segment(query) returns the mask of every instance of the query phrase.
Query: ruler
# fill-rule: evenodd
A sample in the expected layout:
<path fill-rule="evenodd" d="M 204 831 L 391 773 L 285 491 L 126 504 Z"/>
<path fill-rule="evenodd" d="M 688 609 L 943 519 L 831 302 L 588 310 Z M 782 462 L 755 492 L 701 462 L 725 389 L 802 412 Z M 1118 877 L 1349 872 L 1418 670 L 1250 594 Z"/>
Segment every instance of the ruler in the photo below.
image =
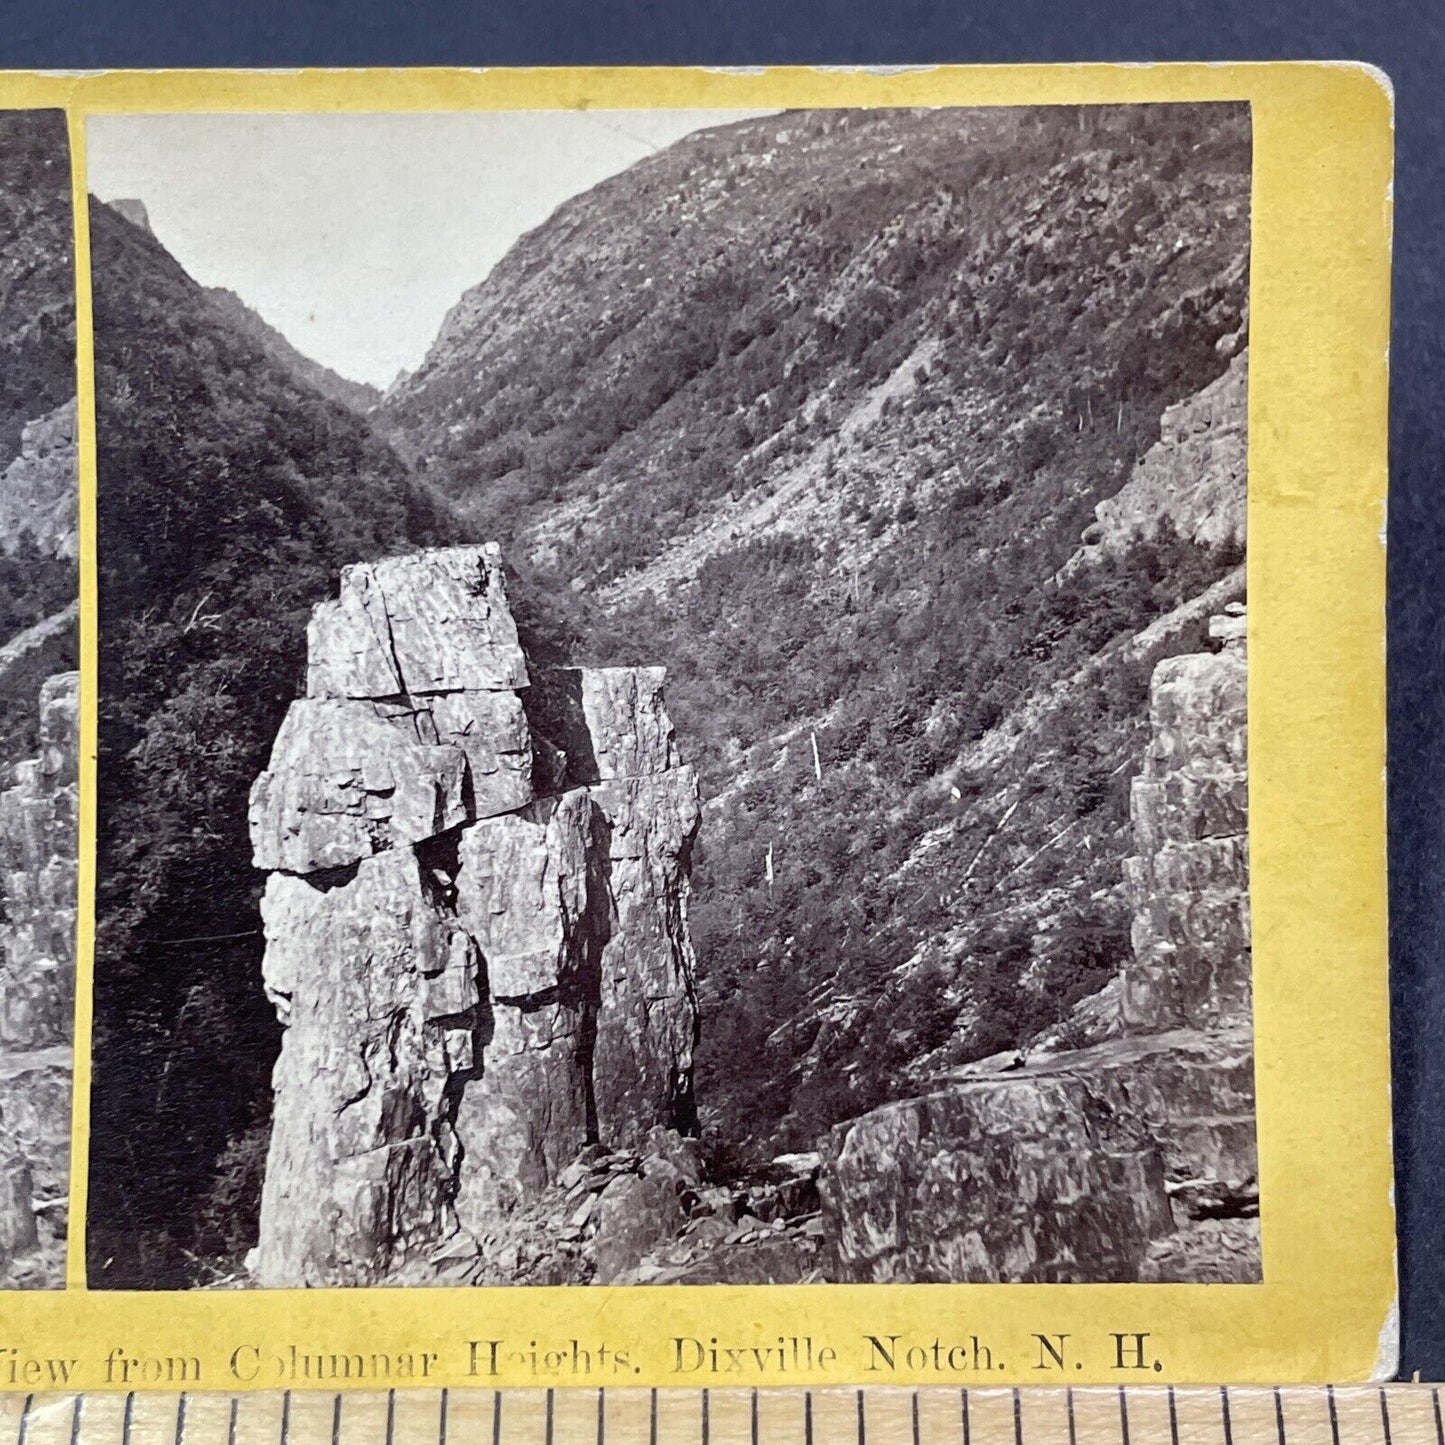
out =
<path fill-rule="evenodd" d="M 0 1397 L 0 1445 L 609 1445 L 974 1445 L 1445 1445 L 1439 1391 L 1429 1385 L 1388 1386 L 1105 1388 L 877 1388 L 657 1390 L 584 1388 L 362 1392 L 8 1394 Z"/>

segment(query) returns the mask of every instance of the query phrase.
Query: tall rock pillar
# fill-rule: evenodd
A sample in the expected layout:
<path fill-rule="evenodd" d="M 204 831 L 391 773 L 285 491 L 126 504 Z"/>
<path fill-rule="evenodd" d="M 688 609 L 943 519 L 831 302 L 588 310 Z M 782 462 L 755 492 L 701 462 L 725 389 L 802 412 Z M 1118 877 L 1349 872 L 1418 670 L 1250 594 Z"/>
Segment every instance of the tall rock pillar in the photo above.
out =
<path fill-rule="evenodd" d="M 578 669 L 532 677 L 517 639 L 494 546 L 418 553 L 344 571 L 339 600 L 317 607 L 310 628 L 307 696 L 292 705 L 250 801 L 255 863 L 270 872 L 263 902 L 266 985 L 286 1029 L 274 1077 L 275 1105 L 254 1272 L 264 1285 L 370 1283 L 405 1271 L 416 1280 L 436 1247 L 484 1252 L 491 1225 L 541 1193 L 589 1142 L 620 1147 L 656 1128 L 691 1124 L 691 1051 L 696 1019 L 686 915 L 688 855 L 698 816 L 696 776 L 678 763 L 657 669 Z"/>
<path fill-rule="evenodd" d="M 63 1286 L 69 1168 L 75 954 L 78 763 L 78 674 L 71 672 L 50 677 L 40 690 L 40 755 L 14 766 L 14 784 L 0 795 L 0 947 L 0 1250 L 0 1287 L 53 1287 Z"/>
<path fill-rule="evenodd" d="M 1211 632 L 1222 650 L 1165 659 L 1155 670 L 1150 693 L 1151 740 L 1143 772 L 1132 782 L 1131 813 L 1138 853 L 1125 861 L 1126 886 L 1133 909 L 1133 958 L 1123 969 L 1122 1013 L 1125 1024 L 1133 1032 L 1152 1033 L 1175 1027 L 1248 1027 L 1251 1019 L 1251 961 L 1248 848 L 1247 679 L 1243 609 L 1211 620 Z"/>

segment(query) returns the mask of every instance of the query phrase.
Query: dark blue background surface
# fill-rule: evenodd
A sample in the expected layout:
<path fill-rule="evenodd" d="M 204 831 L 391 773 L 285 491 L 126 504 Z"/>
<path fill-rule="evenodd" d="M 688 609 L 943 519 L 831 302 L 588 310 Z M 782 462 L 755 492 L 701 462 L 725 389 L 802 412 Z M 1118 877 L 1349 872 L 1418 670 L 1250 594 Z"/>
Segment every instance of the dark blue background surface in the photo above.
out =
<path fill-rule="evenodd" d="M 1445 886 L 1440 859 L 1445 825 L 1445 705 L 1442 684 L 1445 602 L 1445 102 L 1445 6 L 1438 0 L 1203 0 L 1177 5 L 1151 0 L 986 0 L 949 4 L 928 0 L 734 0 L 727 4 L 634 0 L 377 3 L 373 0 L 184 4 L 177 0 L 109 0 L 95 5 L 0 0 L 0 67 L 21 68 L 459 64 L 975 62 L 1086 60 L 1361 58 L 1384 68 L 1397 86 L 1397 153 L 1390 530 L 1391 885 L 1397 1144 L 1405 1372 L 1445 1378 Z M 1330 958 L 1317 959 L 1318 987 L 1332 987 Z"/>

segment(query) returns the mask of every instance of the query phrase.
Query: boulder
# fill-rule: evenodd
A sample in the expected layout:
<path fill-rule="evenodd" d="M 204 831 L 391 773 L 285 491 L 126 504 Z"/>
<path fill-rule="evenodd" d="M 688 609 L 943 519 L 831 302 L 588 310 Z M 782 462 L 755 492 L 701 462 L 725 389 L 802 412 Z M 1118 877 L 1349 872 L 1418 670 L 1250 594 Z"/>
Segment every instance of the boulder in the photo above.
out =
<path fill-rule="evenodd" d="M 834 1244 L 839 1278 L 847 1281 L 1008 1282 L 1124 1281 L 1137 1278 L 1152 1241 L 1174 1228 L 1161 1159 L 1140 1122 L 1118 1114 L 1113 1091 L 1085 1072 L 1036 1077 L 999 1076 L 892 1104 L 834 1129 L 826 1141 L 822 1193 L 826 1231 Z"/>
<path fill-rule="evenodd" d="M 471 690 L 509 690 L 527 686 L 527 669 L 505 593 L 499 549 L 491 545 L 432 550 L 344 568 L 338 600 L 317 606 L 308 629 L 308 697 L 385 698 Z"/>
<path fill-rule="evenodd" d="M 664 1157 L 645 1160 L 639 1173 L 618 1176 L 601 1194 L 595 1238 L 596 1283 L 620 1283 L 625 1275 L 637 1268 L 654 1249 L 678 1236 L 687 1221 L 686 1201 L 697 1181 Z"/>

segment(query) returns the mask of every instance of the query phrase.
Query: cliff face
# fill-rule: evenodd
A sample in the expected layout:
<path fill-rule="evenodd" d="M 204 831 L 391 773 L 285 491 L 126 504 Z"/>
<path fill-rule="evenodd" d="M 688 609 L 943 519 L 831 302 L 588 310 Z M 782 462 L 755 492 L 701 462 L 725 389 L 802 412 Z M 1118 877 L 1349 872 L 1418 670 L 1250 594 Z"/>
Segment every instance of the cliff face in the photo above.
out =
<path fill-rule="evenodd" d="M 1085 542 L 1119 554 L 1138 538 L 1156 536 L 1162 524 L 1171 527 L 1181 538 L 1206 546 L 1242 546 L 1245 538 L 1246 505 L 1248 348 L 1235 354 L 1227 370 L 1199 392 L 1165 409 L 1161 417 L 1159 440 L 1144 454 L 1120 492 L 1096 505 L 1097 523 L 1085 533 Z M 1225 343 L 1237 343 L 1238 337 L 1228 337 Z"/>
<path fill-rule="evenodd" d="M 40 755 L 14 766 L 15 784 L 0 794 L 0 945 L 4 949 L 0 967 L 0 1287 L 59 1287 L 63 1284 L 69 1149 L 75 952 L 78 702 L 77 673 L 65 673 L 47 680 L 40 695 Z"/>
<path fill-rule="evenodd" d="M 71 399 L 46 416 L 23 427 L 20 453 L 0 477 L 0 546 L 12 553 L 22 537 L 28 537 L 42 556 L 74 560 L 77 555 L 77 490 L 78 458 L 75 425 L 75 401 Z"/>
<path fill-rule="evenodd" d="M 695 774 L 679 764 L 661 693 L 661 669 L 570 670 L 532 675 L 517 639 L 495 547 L 471 547 L 419 553 L 344 571 L 340 599 L 317 607 L 308 634 L 307 696 L 292 705 L 250 801 L 255 864 L 270 871 L 263 902 L 266 987 L 284 1027 L 254 1273 L 262 1285 L 330 1285 L 424 1276 L 437 1249 L 487 1263 L 487 1240 L 513 1212 L 540 1198 L 584 1147 L 621 1148 L 692 1122 L 691 1055 L 696 1022 L 686 911 L 690 847 L 699 819 Z"/>
<path fill-rule="evenodd" d="M 1248 866 L 1246 724 L 1247 684 L 1243 614 L 1214 618 L 1210 634 L 1223 645 L 1219 654 L 1187 655 L 1166 660 L 1155 669 L 1150 702 L 1151 742 L 1143 772 L 1132 784 L 1131 809 L 1138 851 L 1125 862 L 1126 885 L 1133 910 L 1133 959 L 1123 970 L 1122 1017 L 1131 1031 L 1152 1032 L 1173 1027 L 1249 1028 L 1251 999 L 1251 959 Z"/>
<path fill-rule="evenodd" d="M 1133 918 L 1133 958 L 1123 967 L 1117 1017 L 1097 1030 L 1107 1036 L 1088 1048 L 983 1061 L 932 1093 L 888 1105 L 834 1129 L 826 1142 L 821 1184 L 826 1232 L 833 1243 L 840 1279 L 882 1281 L 1250 1280 L 1259 1278 L 1248 906 L 1244 617 L 1237 608 L 1210 625 L 1222 652 L 1167 658 L 1153 672 L 1148 760 L 1131 793 L 1136 852 L 1124 865 Z"/>

